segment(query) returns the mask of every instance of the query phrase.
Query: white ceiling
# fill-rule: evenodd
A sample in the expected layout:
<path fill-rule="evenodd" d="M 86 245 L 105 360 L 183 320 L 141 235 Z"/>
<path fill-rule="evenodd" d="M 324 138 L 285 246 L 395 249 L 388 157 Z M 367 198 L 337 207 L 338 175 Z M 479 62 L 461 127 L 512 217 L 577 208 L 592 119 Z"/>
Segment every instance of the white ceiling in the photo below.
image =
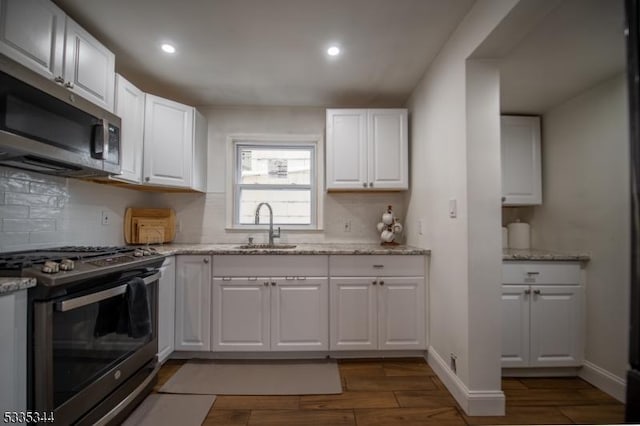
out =
<path fill-rule="evenodd" d="M 500 61 L 501 83 L 501 111 L 507 113 L 540 114 L 593 86 L 625 71 L 624 0 L 562 0 Z"/>
<path fill-rule="evenodd" d="M 472 5 L 474 0 L 192 0 L 180 2 L 172 0 L 55 0 L 60 7 L 109 47 L 116 55 L 116 69 L 143 90 L 198 105 L 345 106 L 402 106 L 439 49 Z M 332 41 L 342 46 L 343 54 L 335 60 L 328 60 L 325 49 Z M 158 46 L 165 41 L 173 42 L 179 51 L 172 56 L 162 53 Z"/>

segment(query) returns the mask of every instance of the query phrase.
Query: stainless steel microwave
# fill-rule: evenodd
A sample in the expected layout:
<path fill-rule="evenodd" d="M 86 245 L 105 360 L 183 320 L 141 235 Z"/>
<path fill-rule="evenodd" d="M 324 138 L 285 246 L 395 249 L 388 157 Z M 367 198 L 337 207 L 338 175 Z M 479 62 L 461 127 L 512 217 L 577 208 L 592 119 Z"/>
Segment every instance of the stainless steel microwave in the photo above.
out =
<path fill-rule="evenodd" d="M 60 176 L 79 177 L 103 176 L 121 173 L 120 148 L 120 118 L 54 82 L 5 57 L 0 54 L 0 165 Z"/>

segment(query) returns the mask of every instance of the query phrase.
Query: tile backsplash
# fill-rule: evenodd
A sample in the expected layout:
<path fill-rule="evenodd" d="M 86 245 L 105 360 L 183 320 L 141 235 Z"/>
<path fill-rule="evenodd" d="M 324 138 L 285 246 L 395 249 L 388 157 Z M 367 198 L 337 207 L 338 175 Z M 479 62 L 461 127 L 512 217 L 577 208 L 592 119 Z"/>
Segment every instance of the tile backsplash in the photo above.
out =
<path fill-rule="evenodd" d="M 101 245 L 123 244 L 123 217 L 125 208 L 134 205 L 147 205 L 150 200 L 150 194 L 77 180 L 48 176 L 0 166 L 0 251 L 9 251 L 70 244 Z M 103 211 L 109 218 L 109 225 L 102 225 Z"/>
<path fill-rule="evenodd" d="M 79 180 L 54 177 L 4 167 L 0 167 L 0 251 L 11 251 L 58 245 L 118 245 L 124 243 L 123 230 L 123 218 L 126 207 L 169 207 L 175 209 L 179 225 L 175 242 L 192 243 L 237 243 L 246 241 L 248 236 L 254 236 L 258 242 L 266 238 L 266 231 L 234 231 L 225 229 L 225 193 L 192 194 L 154 193 L 131 190 Z M 387 205 L 393 205 L 395 213 L 404 224 L 405 193 L 338 193 L 324 194 L 324 229 L 320 231 L 304 232 L 298 231 L 283 231 L 281 242 L 379 242 L 375 227 Z M 110 217 L 107 225 L 102 224 L 103 213 Z M 345 232 L 344 225 L 347 220 L 350 224 L 350 232 Z M 405 242 L 404 236 L 399 237 L 398 242 Z"/>

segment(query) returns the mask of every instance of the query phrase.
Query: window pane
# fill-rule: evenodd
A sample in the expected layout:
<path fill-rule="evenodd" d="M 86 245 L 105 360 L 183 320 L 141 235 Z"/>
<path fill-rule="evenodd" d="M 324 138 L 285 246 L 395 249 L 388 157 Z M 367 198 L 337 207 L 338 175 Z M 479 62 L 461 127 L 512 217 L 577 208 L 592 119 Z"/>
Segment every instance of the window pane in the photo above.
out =
<path fill-rule="evenodd" d="M 239 216 L 240 224 L 255 224 L 255 211 L 259 203 L 266 202 L 270 204 L 273 210 L 273 218 L 274 224 L 280 225 L 289 224 L 311 224 L 311 190 L 267 190 L 241 189 L 240 193 L 239 212 Z M 269 210 L 266 206 L 262 206 L 260 213 L 260 224 L 269 224 Z"/>
<path fill-rule="evenodd" d="M 237 148 L 241 166 L 240 183 L 245 184 L 262 184 L 289 185 L 293 184 L 306 185 L 311 185 L 311 148 L 291 149 L 286 149 L 241 146 Z"/>

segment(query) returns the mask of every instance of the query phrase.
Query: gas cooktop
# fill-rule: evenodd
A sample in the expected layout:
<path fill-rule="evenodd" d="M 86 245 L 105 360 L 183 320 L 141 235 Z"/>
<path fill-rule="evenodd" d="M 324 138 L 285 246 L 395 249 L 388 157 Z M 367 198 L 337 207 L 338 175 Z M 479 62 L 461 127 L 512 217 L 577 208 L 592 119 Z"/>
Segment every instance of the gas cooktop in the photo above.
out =
<path fill-rule="evenodd" d="M 14 252 L 0 253 L 0 276 L 13 276 L 36 277 L 39 285 L 52 286 L 85 279 L 104 274 L 132 269 L 139 269 L 149 265 L 155 265 L 163 256 L 150 247 L 100 246 L 66 246 L 60 247 Z"/>

